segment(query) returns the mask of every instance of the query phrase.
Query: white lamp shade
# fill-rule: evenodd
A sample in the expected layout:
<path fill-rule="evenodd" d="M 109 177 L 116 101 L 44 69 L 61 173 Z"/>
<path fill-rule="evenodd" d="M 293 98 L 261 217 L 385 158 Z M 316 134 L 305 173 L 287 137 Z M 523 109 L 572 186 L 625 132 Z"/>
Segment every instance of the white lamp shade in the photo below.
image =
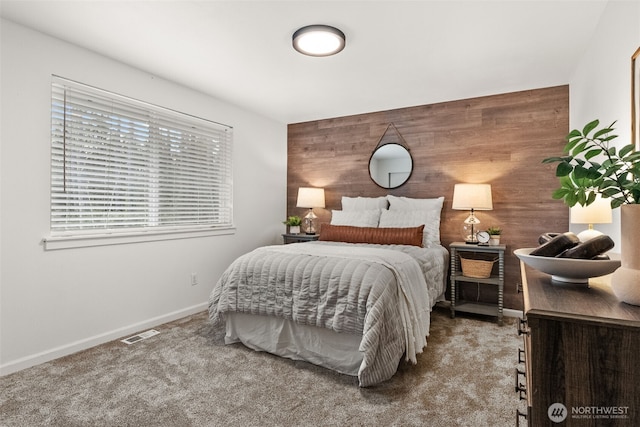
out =
<path fill-rule="evenodd" d="M 493 210 L 491 188 L 490 184 L 455 184 L 453 197 L 452 208 L 458 210 L 468 210 L 472 209 L 477 210 Z"/>
<path fill-rule="evenodd" d="M 325 198 L 324 189 L 322 188 L 301 187 L 298 191 L 297 202 L 297 207 L 308 208 L 325 208 Z"/>
<path fill-rule="evenodd" d="M 598 195 L 593 203 L 587 206 L 584 206 L 577 204 L 570 209 L 571 223 L 580 224 L 612 223 L 612 209 L 609 201 L 602 198 Z"/>

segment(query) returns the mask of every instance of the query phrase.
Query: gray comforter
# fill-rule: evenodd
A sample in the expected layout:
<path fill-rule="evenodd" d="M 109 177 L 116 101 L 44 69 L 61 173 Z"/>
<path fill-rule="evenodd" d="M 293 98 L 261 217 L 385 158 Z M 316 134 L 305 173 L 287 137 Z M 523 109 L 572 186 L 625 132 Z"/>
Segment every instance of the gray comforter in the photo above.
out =
<path fill-rule="evenodd" d="M 326 328 L 334 331 L 362 334 L 360 350 L 364 355 L 358 375 L 361 386 L 369 386 L 390 378 L 395 372 L 402 354 L 415 364 L 417 355 L 425 347 L 429 328 L 430 312 L 435 300 L 444 290 L 444 282 L 448 253 L 443 247 L 426 248 L 398 245 L 389 246 L 352 244 L 329 242 L 310 242 L 298 244 L 262 247 L 240 257 L 226 270 L 212 291 L 209 303 L 210 319 L 217 323 L 222 321 L 224 313 L 232 312 L 281 317 L 301 324 Z"/>

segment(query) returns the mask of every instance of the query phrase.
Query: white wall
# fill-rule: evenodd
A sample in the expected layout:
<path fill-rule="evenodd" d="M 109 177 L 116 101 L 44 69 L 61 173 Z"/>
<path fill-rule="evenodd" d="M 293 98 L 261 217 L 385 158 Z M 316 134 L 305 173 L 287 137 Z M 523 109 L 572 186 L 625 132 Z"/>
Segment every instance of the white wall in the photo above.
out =
<path fill-rule="evenodd" d="M 599 119 L 601 123 L 607 125 L 616 120 L 617 145 L 621 146 L 631 142 L 631 56 L 640 45 L 640 2 L 636 1 L 609 0 L 591 44 L 579 63 L 570 81 L 570 128 L 581 128 L 591 120 Z M 615 253 L 620 247 L 620 222 L 619 209 L 613 211 L 613 224 L 597 225 L 595 228 L 611 236 L 616 244 Z M 586 227 L 572 224 L 571 230 L 577 232 Z"/>
<path fill-rule="evenodd" d="M 261 245 L 280 242 L 286 208 L 286 126 L 80 48 L 3 20 L 1 32 L 0 258 L 0 373 L 4 374 L 204 309 L 211 288 L 226 266 L 238 255 Z M 234 235 L 52 251 L 44 251 L 40 241 L 49 231 L 50 95 L 51 73 L 145 101 L 234 126 L 234 217 L 237 230 Z M 191 271 L 198 274 L 200 285 L 190 286 Z"/>

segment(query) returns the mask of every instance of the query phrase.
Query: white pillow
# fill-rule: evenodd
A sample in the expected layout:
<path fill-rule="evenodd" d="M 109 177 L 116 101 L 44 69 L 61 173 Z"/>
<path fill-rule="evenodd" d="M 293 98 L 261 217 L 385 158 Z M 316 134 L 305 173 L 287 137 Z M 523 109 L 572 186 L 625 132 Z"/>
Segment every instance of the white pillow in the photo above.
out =
<path fill-rule="evenodd" d="M 379 222 L 379 227 L 384 228 L 394 227 L 398 228 L 415 227 L 424 224 L 423 237 L 423 247 L 426 247 L 440 244 L 440 211 L 436 210 L 417 210 L 411 211 L 395 210 L 382 210 Z"/>
<path fill-rule="evenodd" d="M 342 225 L 360 227 L 377 227 L 378 225 L 381 209 L 372 209 L 370 210 L 348 211 L 332 210 L 332 215 L 330 223 L 332 225 Z"/>
<path fill-rule="evenodd" d="M 403 210 L 407 211 L 430 210 L 434 210 L 441 211 L 445 197 L 419 199 L 404 197 L 399 197 L 391 195 L 386 195 L 390 205 L 388 210 Z"/>
<path fill-rule="evenodd" d="M 373 198 L 371 197 L 350 197 L 342 196 L 342 207 L 343 211 L 357 211 L 379 209 L 387 209 L 388 204 L 387 199 L 385 196 Z"/>

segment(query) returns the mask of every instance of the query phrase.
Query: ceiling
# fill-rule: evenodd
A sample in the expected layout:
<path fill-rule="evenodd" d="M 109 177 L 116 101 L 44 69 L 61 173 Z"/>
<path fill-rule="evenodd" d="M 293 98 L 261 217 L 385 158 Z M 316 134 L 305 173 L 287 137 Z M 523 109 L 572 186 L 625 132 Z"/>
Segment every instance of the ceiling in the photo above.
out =
<path fill-rule="evenodd" d="M 0 0 L 2 17 L 94 51 L 152 74 L 181 84 L 284 123 L 293 123 L 566 84 L 593 35 L 608 0 L 398 1 L 190 1 L 182 0 L 166 1 L 82 0 L 68 1 Z M 297 28 L 312 24 L 328 24 L 340 29 L 347 35 L 346 49 L 333 57 L 310 57 L 299 54 L 291 47 L 291 35 Z"/>

